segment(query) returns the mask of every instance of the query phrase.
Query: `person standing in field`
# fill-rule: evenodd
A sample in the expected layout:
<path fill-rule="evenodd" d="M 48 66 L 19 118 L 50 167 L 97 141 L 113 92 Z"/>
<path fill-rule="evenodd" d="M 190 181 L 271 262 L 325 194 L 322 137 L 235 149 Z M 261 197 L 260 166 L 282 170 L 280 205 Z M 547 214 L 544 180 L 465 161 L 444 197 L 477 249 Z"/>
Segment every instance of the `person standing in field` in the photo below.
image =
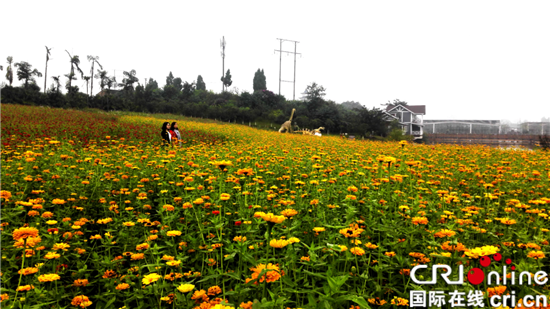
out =
<path fill-rule="evenodd" d="M 169 144 L 171 144 L 171 135 L 169 131 L 168 130 L 170 129 L 170 125 L 169 122 L 164 122 L 162 126 L 161 136 L 162 138 L 162 145 L 165 146 Z"/>
<path fill-rule="evenodd" d="M 178 126 L 176 122 L 173 122 L 171 125 L 171 131 L 170 131 L 172 135 L 172 139 L 174 139 L 178 141 L 177 144 L 178 146 L 181 145 L 181 137 Z"/>

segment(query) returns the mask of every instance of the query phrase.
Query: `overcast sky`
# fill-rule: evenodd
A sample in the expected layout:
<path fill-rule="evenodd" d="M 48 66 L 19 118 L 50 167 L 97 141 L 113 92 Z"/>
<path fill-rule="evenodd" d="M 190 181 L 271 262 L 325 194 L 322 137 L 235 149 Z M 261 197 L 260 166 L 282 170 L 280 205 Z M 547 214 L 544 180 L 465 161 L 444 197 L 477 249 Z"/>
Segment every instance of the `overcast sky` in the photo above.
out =
<path fill-rule="evenodd" d="M 159 1 L 5 1 L 2 5 L 2 25 L 0 61 L 4 68 L 0 81 L 5 82 L 6 56 L 13 56 L 14 62 L 27 61 L 44 74 L 45 69 L 46 45 L 52 48 L 48 69 L 48 88 L 52 83 L 51 76 L 62 76 L 63 86 L 70 69 L 69 57 L 65 50 L 80 57 L 82 70 L 89 76 L 90 66 L 87 55 L 98 56 L 103 67 L 120 82 L 124 71 L 136 70 L 140 83 L 146 78 L 154 78 L 162 88 L 170 71 L 185 81 L 192 82 L 201 74 L 208 90 L 221 92 L 222 61 L 220 43 L 223 35 L 226 41 L 225 69 L 231 69 L 233 84 L 240 91 L 252 92 L 254 72 L 259 68 L 265 70 L 268 90 L 279 93 L 279 38 L 297 41 L 296 78 L 296 99 L 300 98 L 307 85 L 315 82 L 327 88 L 325 99 L 337 102 L 356 101 L 371 109 L 396 98 L 414 105 L 426 105 L 426 119 L 481 119 L 537 121 L 550 116 L 550 0 L 518 1 L 390 1 Z M 282 79 L 293 81 L 294 55 L 282 54 Z M 282 82 L 281 93 L 288 99 L 292 99 L 294 84 Z M 283 42 L 283 50 L 294 51 L 294 42 Z M 78 77 L 77 85 L 85 93 L 85 83 Z M 36 80 L 41 89 L 45 82 L 43 77 Z M 100 91 L 97 80 L 93 92 Z M 21 84 L 14 75 L 14 85 Z"/>

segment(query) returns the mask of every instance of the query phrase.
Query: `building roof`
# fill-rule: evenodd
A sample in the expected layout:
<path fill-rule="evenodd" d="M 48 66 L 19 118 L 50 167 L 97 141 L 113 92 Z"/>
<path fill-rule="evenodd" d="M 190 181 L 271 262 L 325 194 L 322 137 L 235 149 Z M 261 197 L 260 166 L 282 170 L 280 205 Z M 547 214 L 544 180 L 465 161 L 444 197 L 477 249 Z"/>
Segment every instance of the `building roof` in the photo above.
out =
<path fill-rule="evenodd" d="M 424 105 L 400 105 L 402 104 L 395 105 L 391 105 L 391 104 L 386 107 L 386 111 L 388 112 L 398 106 L 402 106 L 403 108 L 407 109 L 413 113 L 417 114 L 421 114 L 425 115 L 426 113 L 426 106 Z"/>

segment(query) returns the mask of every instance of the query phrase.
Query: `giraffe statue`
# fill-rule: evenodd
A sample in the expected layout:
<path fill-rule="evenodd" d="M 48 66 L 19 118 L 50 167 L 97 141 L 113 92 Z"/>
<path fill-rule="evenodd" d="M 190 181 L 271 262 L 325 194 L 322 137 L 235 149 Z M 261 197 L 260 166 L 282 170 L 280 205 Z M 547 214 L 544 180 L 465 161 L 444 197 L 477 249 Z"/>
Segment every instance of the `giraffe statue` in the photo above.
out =
<path fill-rule="evenodd" d="M 290 119 L 284 123 L 282 125 L 279 130 L 280 133 L 283 133 L 287 131 L 291 133 L 293 132 L 291 124 L 292 122 L 293 115 L 295 111 L 295 109 L 293 109 L 292 112 Z"/>

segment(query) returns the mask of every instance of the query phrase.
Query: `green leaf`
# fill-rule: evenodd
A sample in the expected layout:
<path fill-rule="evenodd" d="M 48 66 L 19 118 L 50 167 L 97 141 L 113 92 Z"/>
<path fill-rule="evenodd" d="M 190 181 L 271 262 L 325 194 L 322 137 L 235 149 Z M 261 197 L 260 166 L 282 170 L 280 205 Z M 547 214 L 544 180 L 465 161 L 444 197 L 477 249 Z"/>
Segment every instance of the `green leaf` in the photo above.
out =
<path fill-rule="evenodd" d="M 368 303 L 363 297 L 355 295 L 351 295 L 347 296 L 344 296 L 343 299 L 349 300 L 354 302 L 359 305 L 361 309 L 369 309 L 371 308 Z"/>
<path fill-rule="evenodd" d="M 116 296 L 114 296 L 105 306 L 105 308 L 109 308 L 110 305 L 116 301 Z"/>

